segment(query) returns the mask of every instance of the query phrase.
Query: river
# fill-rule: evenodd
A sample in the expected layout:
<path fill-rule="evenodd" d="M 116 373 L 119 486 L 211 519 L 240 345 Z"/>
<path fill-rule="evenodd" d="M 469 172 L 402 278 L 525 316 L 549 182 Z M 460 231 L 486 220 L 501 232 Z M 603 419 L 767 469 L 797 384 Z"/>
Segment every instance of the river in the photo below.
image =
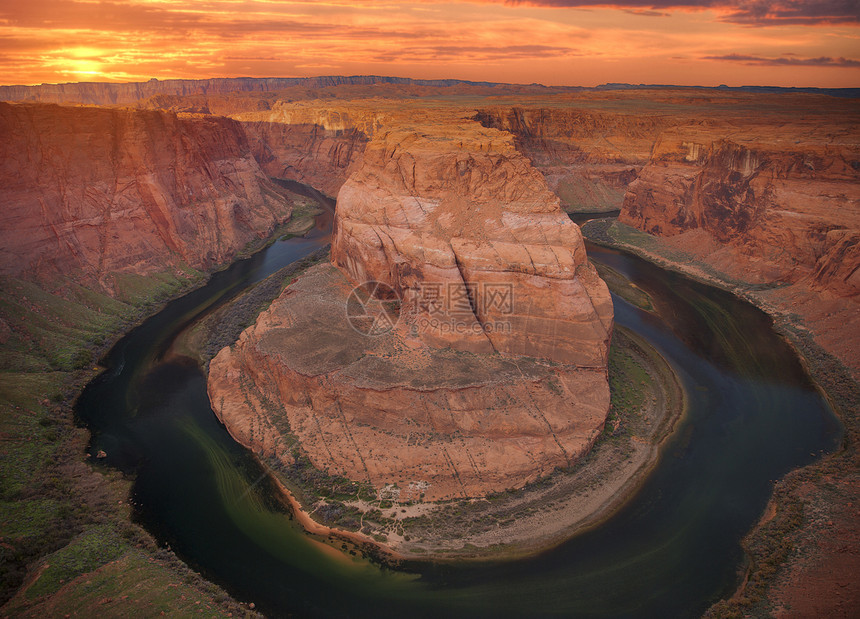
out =
<path fill-rule="evenodd" d="M 411 562 L 398 569 L 382 568 L 362 558 L 339 553 L 303 534 L 254 456 L 233 441 L 209 407 L 203 372 L 195 361 L 170 353 L 170 344 L 188 327 L 251 285 L 329 242 L 332 203 L 311 192 L 328 210 L 305 238 L 283 241 L 214 275 L 207 285 L 172 302 L 117 343 L 104 360 L 106 370 L 83 391 L 75 410 L 92 433 L 91 449 L 106 451 L 105 464 L 134 475 L 134 517 L 188 564 L 238 598 L 273 616 L 461 616 L 694 617 L 738 586 L 745 561 L 739 541 L 761 516 L 776 479 L 836 448 L 842 438 L 840 425 L 766 315 L 727 293 L 700 284 L 629 255 L 589 245 L 589 256 L 614 268 L 652 296 L 659 312 L 649 314 L 615 297 L 616 322 L 644 336 L 674 367 L 688 395 L 688 410 L 662 448 L 658 465 L 635 496 L 605 523 L 537 556 L 516 561 L 442 564 Z"/>

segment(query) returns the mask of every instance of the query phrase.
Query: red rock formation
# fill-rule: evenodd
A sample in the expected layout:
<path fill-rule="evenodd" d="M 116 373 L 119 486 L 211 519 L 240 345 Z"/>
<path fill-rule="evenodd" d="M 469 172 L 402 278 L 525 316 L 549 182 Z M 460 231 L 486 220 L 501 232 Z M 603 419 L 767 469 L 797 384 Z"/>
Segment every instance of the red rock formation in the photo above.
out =
<path fill-rule="evenodd" d="M 3 213 L 0 223 L 0 274 L 42 279 L 64 274 L 91 283 L 102 281 L 106 275 L 117 270 L 145 274 L 184 264 L 204 269 L 226 261 L 247 243 L 268 233 L 291 213 L 290 203 L 272 185 L 252 156 L 244 133 L 237 122 L 218 118 L 181 118 L 166 112 L 55 106 L 46 104 L 0 104 L 0 179 Z"/>
<path fill-rule="evenodd" d="M 266 111 L 237 111 L 230 116 L 242 122 L 251 143 L 254 155 L 268 175 L 306 183 L 331 196 L 335 197 L 354 167 L 359 165 L 367 142 L 382 125 L 412 118 L 408 103 L 400 101 L 388 104 L 393 110 L 384 111 L 385 106 L 378 102 L 349 104 L 345 105 L 328 101 L 311 100 L 296 102 L 277 101 Z M 427 111 L 421 110 L 418 114 L 425 115 Z"/>
<path fill-rule="evenodd" d="M 481 108 L 475 118 L 485 126 L 507 131 L 515 136 L 517 149 L 529 158 L 533 165 L 543 173 L 551 190 L 559 196 L 566 209 L 584 211 L 613 210 L 621 207 L 625 189 L 647 162 L 653 145 L 661 130 L 672 123 L 673 119 L 662 114 L 644 114 L 634 108 L 618 111 L 596 109 L 589 109 L 586 102 L 577 101 L 575 106 L 540 107 L 538 103 L 526 106 Z"/>
<path fill-rule="evenodd" d="M 241 337 L 235 347 L 223 349 L 210 364 L 209 393 L 214 409 L 235 438 L 255 451 L 290 461 L 292 456 L 284 436 L 285 424 L 316 467 L 369 483 L 389 493 L 396 483 L 403 498 L 439 499 L 480 495 L 522 485 L 587 453 L 603 425 L 609 404 L 606 364 L 613 312 L 608 290 L 587 261 L 579 229 L 566 217 L 540 175 L 514 147 L 511 136 L 467 121 L 461 124 L 440 121 L 413 131 L 377 131 L 361 163 L 339 191 L 332 259 L 343 273 L 326 266 L 293 284 Z M 346 324 L 347 295 L 352 287 L 369 279 L 385 282 L 403 299 L 398 328 L 375 337 L 358 334 Z"/>
<path fill-rule="evenodd" d="M 670 237 L 695 228 L 706 232 L 720 244 L 734 248 L 740 271 L 753 264 L 763 282 L 796 282 L 803 279 L 844 297 L 860 294 L 860 131 L 847 125 L 839 129 L 811 123 L 782 127 L 779 133 L 763 131 L 761 126 L 749 124 L 741 131 L 723 126 L 695 126 L 665 132 L 655 147 L 651 161 L 629 188 L 620 220 L 652 233 Z M 804 137 L 799 144 L 792 137 Z"/>
<path fill-rule="evenodd" d="M 330 196 L 335 196 L 349 173 L 350 165 L 360 159 L 368 138 L 355 128 L 329 129 L 322 125 L 310 123 L 297 124 L 267 121 L 243 122 L 253 154 L 265 172 L 270 176 L 298 181 L 311 186 Z"/>
<path fill-rule="evenodd" d="M 340 189 L 331 259 L 357 283 L 373 279 L 391 285 L 406 303 L 410 324 L 427 343 L 479 352 L 498 352 L 539 357 L 578 366 L 605 367 L 613 309 L 606 287 L 588 263 L 579 228 L 566 217 L 540 175 L 514 147 L 510 135 L 472 125 L 429 126 L 420 132 L 390 132 L 377 136 L 367 147 L 362 165 Z M 429 285 L 438 285 L 448 301 L 429 307 L 425 304 Z M 510 305 L 487 297 L 497 284 L 497 292 L 510 292 Z M 461 299 L 460 307 L 454 307 L 453 298 Z"/>
<path fill-rule="evenodd" d="M 605 370 L 546 364 L 532 359 L 412 347 L 395 331 L 376 337 L 363 336 L 348 326 L 343 304 L 353 284 L 334 268 L 324 264 L 293 284 L 243 333 L 235 346 L 224 348 L 210 363 L 208 387 L 213 409 L 234 437 L 255 452 L 291 463 L 293 456 L 286 426 L 316 467 L 364 482 L 401 499 L 428 500 L 473 496 L 520 486 L 573 461 L 588 451 L 603 425 L 609 403 Z"/>
<path fill-rule="evenodd" d="M 860 137 L 860 118 L 839 101 L 823 101 L 819 114 L 798 115 L 790 124 L 762 115 L 725 122 L 705 122 L 665 132 L 656 145 L 652 159 L 629 188 L 620 221 L 666 238 L 667 243 L 688 253 L 741 283 L 752 285 L 763 305 L 799 318 L 814 335 L 817 342 L 860 376 L 860 329 L 855 327 L 860 310 Z"/>

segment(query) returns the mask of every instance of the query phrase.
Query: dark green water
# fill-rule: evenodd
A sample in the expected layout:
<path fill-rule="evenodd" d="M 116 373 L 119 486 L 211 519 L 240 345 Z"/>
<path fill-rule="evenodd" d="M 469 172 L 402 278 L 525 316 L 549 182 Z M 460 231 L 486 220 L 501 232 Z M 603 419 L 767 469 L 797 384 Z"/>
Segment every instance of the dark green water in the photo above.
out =
<path fill-rule="evenodd" d="M 661 316 L 645 313 L 616 298 L 616 321 L 647 338 L 676 369 L 689 396 L 689 410 L 661 451 L 660 463 L 638 493 L 606 523 L 534 558 L 501 563 L 445 564 L 410 563 L 400 571 L 386 570 L 350 556 L 332 556 L 296 527 L 254 458 L 231 439 L 209 408 L 203 373 L 193 361 L 168 354 L 169 345 L 183 329 L 243 288 L 326 243 L 331 219 L 324 219 L 309 238 L 285 241 L 214 276 L 208 285 L 176 301 L 121 340 L 104 361 L 108 368 L 80 397 L 76 411 L 93 433 L 92 448 L 108 452 L 107 464 L 135 473 L 136 518 L 189 564 L 236 596 L 273 616 L 462 616 L 693 617 L 736 588 L 743 559 L 739 541 L 761 515 L 775 479 L 837 447 L 841 435 L 838 423 L 808 380 L 794 354 L 773 330 L 767 315 L 725 293 L 696 283 L 619 252 L 589 246 L 589 255 L 622 273 L 654 297 Z"/>

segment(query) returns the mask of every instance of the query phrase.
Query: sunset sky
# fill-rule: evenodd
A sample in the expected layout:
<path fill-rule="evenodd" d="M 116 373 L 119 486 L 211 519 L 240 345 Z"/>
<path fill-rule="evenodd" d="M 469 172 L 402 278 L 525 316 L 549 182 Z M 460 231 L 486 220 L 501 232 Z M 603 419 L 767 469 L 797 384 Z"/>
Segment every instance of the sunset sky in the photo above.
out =
<path fill-rule="evenodd" d="M 614 4 L 597 0 L 474 0 L 470 2 L 355 0 L 277 2 L 269 0 L 140 0 L 128 2 L 98 2 L 90 0 L 0 0 L 0 84 L 82 81 L 139 81 L 148 79 L 379 74 L 419 78 L 441 78 L 591 86 L 607 82 L 848 87 L 860 87 L 860 0 L 623 0 Z"/>

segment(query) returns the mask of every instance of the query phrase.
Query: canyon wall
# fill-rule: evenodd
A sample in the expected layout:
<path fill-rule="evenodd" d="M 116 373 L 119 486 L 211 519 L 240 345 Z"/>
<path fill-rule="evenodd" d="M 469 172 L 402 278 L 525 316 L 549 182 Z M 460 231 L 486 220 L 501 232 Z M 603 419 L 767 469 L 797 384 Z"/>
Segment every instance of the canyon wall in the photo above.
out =
<path fill-rule="evenodd" d="M 792 316 L 812 332 L 817 342 L 860 376 L 860 329 L 856 328 L 860 310 L 860 145 L 860 117 L 840 114 L 825 116 L 826 109 L 812 117 L 797 117 L 775 129 L 776 123 L 764 123 L 759 119 L 736 120 L 732 124 L 703 122 L 690 126 L 677 127 L 662 134 L 647 165 L 629 187 L 619 221 L 663 237 L 667 245 L 716 270 L 755 294 L 758 300 L 774 312 Z"/>
<path fill-rule="evenodd" d="M 66 274 L 88 284 L 98 284 L 110 291 L 109 273 L 129 272 L 143 275 L 183 265 L 205 270 L 228 260 L 248 242 L 268 234 L 291 214 L 291 203 L 273 186 L 253 157 L 240 123 L 224 118 L 182 118 L 167 112 L 59 106 L 47 104 L 1 104 L 0 109 L 0 133 L 5 137 L 0 147 L 0 194 L 4 208 L 0 226 L 0 274 L 44 281 Z"/>
<path fill-rule="evenodd" d="M 672 123 L 672 119 L 663 114 L 644 114 L 631 111 L 606 111 L 595 105 L 593 110 L 585 106 L 563 106 L 544 107 L 529 105 L 481 108 L 475 117 L 482 125 L 513 133 L 517 147 L 545 177 L 550 188 L 561 199 L 565 209 L 572 211 L 602 211 L 620 209 L 626 188 L 648 161 L 653 145 L 661 131 Z"/>
<path fill-rule="evenodd" d="M 329 103 L 312 101 L 299 104 L 276 101 L 269 110 L 236 112 L 231 117 L 241 122 L 251 145 L 252 152 L 264 171 L 271 176 L 298 181 L 311 186 L 331 196 L 336 196 L 349 174 L 353 164 L 359 163 L 367 143 L 379 125 L 378 115 L 370 108 L 351 109 L 347 106 L 343 107 L 333 106 Z"/>
<path fill-rule="evenodd" d="M 784 126 L 779 133 L 763 131 L 761 126 L 751 125 L 729 133 L 725 127 L 700 125 L 680 128 L 662 133 L 650 161 L 629 188 L 620 220 L 648 232 L 671 237 L 693 230 L 704 231 L 720 245 L 731 248 L 739 260 L 738 269 L 750 276 L 751 263 L 761 282 L 791 283 L 803 280 L 842 296 L 854 296 L 860 292 L 860 134 L 856 127 L 837 128 L 812 125 Z M 805 138 L 799 146 L 794 136 Z"/>

